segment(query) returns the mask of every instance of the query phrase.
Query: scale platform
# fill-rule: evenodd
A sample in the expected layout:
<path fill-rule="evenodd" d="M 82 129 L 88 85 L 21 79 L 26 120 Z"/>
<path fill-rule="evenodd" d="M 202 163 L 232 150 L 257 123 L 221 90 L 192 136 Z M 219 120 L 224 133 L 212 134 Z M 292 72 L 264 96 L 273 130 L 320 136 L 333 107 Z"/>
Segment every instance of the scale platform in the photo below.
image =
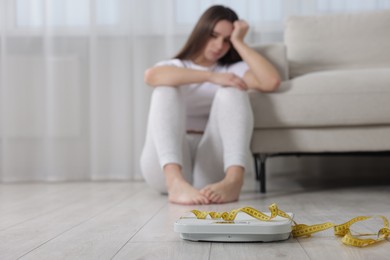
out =
<path fill-rule="evenodd" d="M 180 233 L 180 237 L 185 240 L 198 241 L 232 242 L 266 242 L 286 240 L 289 238 L 292 230 L 292 221 L 278 216 L 267 222 L 258 220 L 250 216 L 245 213 L 239 212 L 234 221 L 225 221 L 221 219 L 214 220 L 209 217 L 205 219 L 197 219 L 194 215 L 183 217 L 174 223 L 174 231 Z M 293 218 L 293 213 L 286 213 L 292 218 Z"/>

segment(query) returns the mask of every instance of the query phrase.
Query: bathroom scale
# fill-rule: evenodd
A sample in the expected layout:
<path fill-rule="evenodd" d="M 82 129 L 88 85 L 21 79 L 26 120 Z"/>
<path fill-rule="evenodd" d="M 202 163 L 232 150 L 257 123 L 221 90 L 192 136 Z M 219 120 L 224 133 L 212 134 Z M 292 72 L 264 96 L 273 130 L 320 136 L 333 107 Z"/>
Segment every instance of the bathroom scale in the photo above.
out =
<path fill-rule="evenodd" d="M 222 219 L 211 219 L 209 216 L 205 219 L 198 219 L 191 213 L 187 216 L 182 217 L 174 223 L 174 231 L 180 233 L 180 237 L 185 240 L 198 241 L 232 242 L 268 242 L 286 240 L 289 238 L 292 230 L 292 220 L 278 216 L 269 221 L 262 221 L 252 217 L 245 213 L 239 212 L 233 221 L 226 221 Z M 288 214 L 293 219 L 293 213 L 285 213 Z"/>

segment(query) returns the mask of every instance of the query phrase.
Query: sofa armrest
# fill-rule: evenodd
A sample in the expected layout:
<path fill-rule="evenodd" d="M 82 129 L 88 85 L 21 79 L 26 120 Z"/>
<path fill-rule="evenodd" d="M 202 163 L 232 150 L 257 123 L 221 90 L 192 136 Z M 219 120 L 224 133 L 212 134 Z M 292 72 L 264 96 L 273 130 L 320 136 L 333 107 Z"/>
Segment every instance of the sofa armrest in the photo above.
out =
<path fill-rule="evenodd" d="M 286 50 L 286 46 L 282 43 L 273 43 L 271 44 L 256 45 L 252 46 L 252 48 L 257 51 L 261 54 L 270 62 L 275 66 L 279 73 L 282 81 L 288 80 L 289 76 L 288 64 Z"/>

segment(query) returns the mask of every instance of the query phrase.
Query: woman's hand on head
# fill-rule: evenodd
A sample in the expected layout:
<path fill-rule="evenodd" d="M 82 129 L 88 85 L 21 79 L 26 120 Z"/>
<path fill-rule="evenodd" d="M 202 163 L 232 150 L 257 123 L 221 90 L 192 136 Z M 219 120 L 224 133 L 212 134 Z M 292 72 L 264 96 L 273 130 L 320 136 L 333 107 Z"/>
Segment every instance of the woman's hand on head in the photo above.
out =
<path fill-rule="evenodd" d="M 228 87 L 235 87 L 242 90 L 248 90 L 248 87 L 242 78 L 239 77 L 233 73 L 225 73 L 213 72 L 209 81 L 217 85 Z"/>
<path fill-rule="evenodd" d="M 231 35 L 231 41 L 234 43 L 235 40 L 243 41 L 249 29 L 249 24 L 244 20 L 238 20 L 233 23 L 233 25 L 234 29 Z"/>

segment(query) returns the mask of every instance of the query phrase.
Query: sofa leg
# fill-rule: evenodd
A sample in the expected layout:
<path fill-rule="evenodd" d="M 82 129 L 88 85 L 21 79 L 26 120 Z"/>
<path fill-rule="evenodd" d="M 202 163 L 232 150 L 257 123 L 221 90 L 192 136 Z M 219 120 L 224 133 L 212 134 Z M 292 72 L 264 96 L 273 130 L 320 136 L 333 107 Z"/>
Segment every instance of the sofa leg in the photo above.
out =
<path fill-rule="evenodd" d="M 256 174 L 255 179 L 256 177 L 256 181 L 259 181 L 260 178 L 259 173 L 260 169 L 259 168 L 258 157 L 261 155 L 257 154 L 255 154 L 253 155 L 254 159 L 255 173 Z"/>
<path fill-rule="evenodd" d="M 262 193 L 266 193 L 266 167 L 265 162 L 266 164 L 267 155 L 265 154 L 256 154 L 254 155 L 255 159 L 255 164 L 256 176 L 256 180 L 258 180 L 260 184 L 260 192 Z"/>
<path fill-rule="evenodd" d="M 260 186 L 260 192 L 262 193 L 266 193 L 266 169 L 265 165 L 267 157 L 267 156 L 263 154 L 264 155 L 260 155 L 260 170 L 259 174 Z"/>

